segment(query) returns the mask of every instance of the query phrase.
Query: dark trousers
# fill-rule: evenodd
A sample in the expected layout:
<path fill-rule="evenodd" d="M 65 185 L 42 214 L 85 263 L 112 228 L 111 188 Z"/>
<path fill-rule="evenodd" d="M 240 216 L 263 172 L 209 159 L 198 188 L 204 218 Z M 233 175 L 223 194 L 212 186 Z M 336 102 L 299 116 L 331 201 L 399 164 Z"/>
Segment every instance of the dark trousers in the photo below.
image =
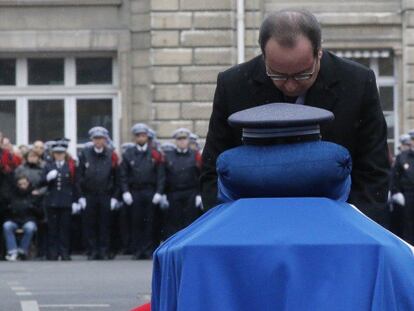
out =
<path fill-rule="evenodd" d="M 47 255 L 48 243 L 48 226 L 46 221 L 44 220 L 43 220 L 38 223 L 37 240 L 37 254 L 36 254 L 38 258 L 42 258 L 46 256 Z"/>
<path fill-rule="evenodd" d="M 71 208 L 67 207 L 47 207 L 48 229 L 48 259 L 56 259 L 59 255 L 64 256 L 69 256 L 70 238 Z"/>
<path fill-rule="evenodd" d="M 132 219 L 132 251 L 139 257 L 150 257 L 155 249 L 155 246 L 153 241 L 154 231 L 154 214 L 155 206 L 151 203 L 155 192 L 152 190 L 143 189 L 145 190 L 136 190 L 131 192 L 133 198 L 132 211 L 131 209 Z"/>
<path fill-rule="evenodd" d="M 114 210 L 116 211 L 111 211 L 109 230 L 110 230 L 110 237 L 109 250 L 108 248 L 110 258 L 114 258 L 120 251 L 122 247 L 122 243 L 120 231 L 120 210 Z"/>
<path fill-rule="evenodd" d="M 106 194 L 96 194 L 92 195 L 86 195 L 86 208 L 84 212 L 85 230 L 89 254 L 93 255 L 97 254 L 106 256 L 108 255 L 110 232 L 110 203 L 111 197 Z"/>
<path fill-rule="evenodd" d="M 405 205 L 403 208 L 403 239 L 409 243 L 413 245 L 414 241 L 414 190 L 412 190 L 404 192 L 405 201 Z"/>
<path fill-rule="evenodd" d="M 166 213 L 166 220 L 165 227 L 166 239 L 172 235 L 178 231 L 186 227 L 199 217 L 201 215 L 201 211 L 195 206 L 195 199 L 197 194 L 197 190 L 189 189 L 191 190 L 177 191 L 171 192 L 167 195 L 169 203 L 169 207 Z"/>
<path fill-rule="evenodd" d="M 119 222 L 123 252 L 126 254 L 131 254 L 133 249 L 132 240 L 132 209 L 133 205 L 127 205 L 124 203 L 121 208 L 120 211 L 120 217 Z"/>
<path fill-rule="evenodd" d="M 81 253 L 85 250 L 87 246 L 86 242 L 83 217 L 83 213 L 80 214 L 72 215 L 71 220 L 71 253 Z"/>
<path fill-rule="evenodd" d="M 401 238 L 403 238 L 403 233 L 404 227 L 403 229 L 404 221 L 404 206 L 398 205 L 400 204 L 393 203 L 392 206 L 392 211 L 390 214 L 390 231 L 392 232 L 396 235 Z"/>

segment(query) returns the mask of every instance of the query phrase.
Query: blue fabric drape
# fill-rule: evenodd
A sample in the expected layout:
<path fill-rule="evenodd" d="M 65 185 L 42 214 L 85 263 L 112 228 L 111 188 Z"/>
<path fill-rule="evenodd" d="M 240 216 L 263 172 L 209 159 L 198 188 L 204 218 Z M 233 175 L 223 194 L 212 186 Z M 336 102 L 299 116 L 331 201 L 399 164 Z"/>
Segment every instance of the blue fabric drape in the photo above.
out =
<path fill-rule="evenodd" d="M 348 204 L 321 198 L 252 198 L 224 204 L 212 210 L 190 226 L 177 234 L 163 244 L 154 255 L 152 311 L 242 311 L 246 310 L 341 311 L 379 311 L 414 310 L 414 259 L 410 248 L 399 239 L 364 216 Z"/>
<path fill-rule="evenodd" d="M 248 145 L 231 149 L 221 154 L 217 162 L 219 198 L 222 202 L 234 201 L 240 198 L 259 197 L 325 197 L 341 201 L 346 201 L 350 192 L 351 180 L 350 176 L 352 163 L 350 154 L 344 147 L 328 142 L 319 141 L 315 142 L 285 145 L 255 146 Z"/>

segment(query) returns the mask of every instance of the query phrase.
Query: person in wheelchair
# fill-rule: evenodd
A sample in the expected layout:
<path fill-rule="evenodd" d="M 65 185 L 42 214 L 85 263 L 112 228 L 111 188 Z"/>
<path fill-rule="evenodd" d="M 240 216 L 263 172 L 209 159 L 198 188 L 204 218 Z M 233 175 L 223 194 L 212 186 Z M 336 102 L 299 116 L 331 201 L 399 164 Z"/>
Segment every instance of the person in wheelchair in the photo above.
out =
<path fill-rule="evenodd" d="M 36 199 L 32 192 L 33 190 L 30 182 L 26 176 L 21 175 L 16 179 L 16 183 L 10 198 L 10 203 L 6 211 L 5 221 L 3 225 L 3 231 L 7 249 L 6 261 L 15 261 L 18 259 L 26 259 L 28 255 L 33 235 L 37 230 L 36 220 L 40 212 L 41 212 Z M 16 234 L 19 229 L 23 231 L 23 235 L 19 243 L 16 238 Z"/>

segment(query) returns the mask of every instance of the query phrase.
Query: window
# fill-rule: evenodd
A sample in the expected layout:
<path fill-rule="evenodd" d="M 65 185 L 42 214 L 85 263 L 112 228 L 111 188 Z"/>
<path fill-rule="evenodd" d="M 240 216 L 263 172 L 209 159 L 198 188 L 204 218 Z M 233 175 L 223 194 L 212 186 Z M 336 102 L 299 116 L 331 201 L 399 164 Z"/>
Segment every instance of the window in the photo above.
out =
<path fill-rule="evenodd" d="M 89 129 L 95 126 L 102 126 L 108 129 L 112 138 L 112 99 L 77 99 L 77 109 L 78 131 L 78 143 L 84 143 L 90 140 L 88 133 Z"/>
<path fill-rule="evenodd" d="M 5 137 L 9 137 L 13 143 L 16 139 L 16 102 L 13 100 L 0 100 L 0 119 L 1 131 Z"/>
<path fill-rule="evenodd" d="M 58 138 L 64 137 L 64 99 L 57 99 L 53 100 L 47 99 L 49 100 L 29 100 L 29 143 L 31 144 L 37 140 L 44 140 L 42 141 L 54 140 Z"/>
<path fill-rule="evenodd" d="M 78 85 L 91 84 L 112 84 L 112 58 L 76 58 L 76 81 Z"/>
<path fill-rule="evenodd" d="M 15 59 L 0 59 L 0 86 L 2 86 L 15 85 L 16 81 L 16 63 Z"/>
<path fill-rule="evenodd" d="M 59 58 L 55 59 L 41 59 L 28 59 L 28 77 L 29 85 L 64 85 L 64 64 L 63 59 Z"/>
<path fill-rule="evenodd" d="M 381 104 L 388 129 L 388 143 L 390 152 L 395 153 L 398 146 L 395 143 L 399 135 L 397 107 L 398 109 L 397 78 L 395 75 L 394 58 L 391 52 L 387 50 L 381 51 L 365 50 L 367 51 L 337 51 L 336 54 L 342 57 L 349 58 L 370 68 L 373 70 L 376 76 L 380 99 Z"/>
<path fill-rule="evenodd" d="M 89 140 L 88 133 L 89 129 L 94 126 L 105 126 L 111 134 L 115 145 L 119 142 L 118 120 L 117 115 L 119 108 L 117 73 L 117 62 L 113 57 L 106 55 L 74 57 L 39 57 L 35 55 L 25 58 L 0 58 L 0 131 L 17 145 L 24 144 L 30 144 L 37 140 L 47 141 L 62 137 L 70 138 L 70 152 L 75 156 L 76 150 Z"/>

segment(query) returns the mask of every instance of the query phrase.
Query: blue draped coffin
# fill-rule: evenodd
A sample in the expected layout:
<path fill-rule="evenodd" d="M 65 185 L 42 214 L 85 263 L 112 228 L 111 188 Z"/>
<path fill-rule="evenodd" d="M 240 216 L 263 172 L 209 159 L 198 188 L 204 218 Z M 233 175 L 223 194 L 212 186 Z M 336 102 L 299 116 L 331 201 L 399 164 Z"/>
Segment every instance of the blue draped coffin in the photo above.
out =
<path fill-rule="evenodd" d="M 152 311 L 242 311 L 246 310 L 331 311 L 374 311 L 414 310 L 414 256 L 410 246 L 359 212 L 356 208 L 344 202 L 349 192 L 350 158 L 345 149 L 333 144 L 316 142 L 306 146 L 307 153 L 301 152 L 303 145 L 291 145 L 282 152 L 278 146 L 258 147 L 239 147 L 222 154 L 218 163 L 220 192 L 227 202 L 211 210 L 187 228 L 179 232 L 160 246 L 154 254 Z M 271 165 L 257 164 L 266 157 L 270 160 L 280 158 Z M 258 197 L 243 197 L 245 191 Z M 292 193 L 295 197 L 282 197 L 285 192 Z M 285 161 L 296 164 L 287 168 Z M 332 188 L 326 185 L 326 177 L 331 183 Z M 282 185 L 284 190 L 280 191 L 278 184 Z M 322 174 L 315 174 L 315 170 L 319 170 Z M 314 183 L 320 184 L 315 189 Z"/>

